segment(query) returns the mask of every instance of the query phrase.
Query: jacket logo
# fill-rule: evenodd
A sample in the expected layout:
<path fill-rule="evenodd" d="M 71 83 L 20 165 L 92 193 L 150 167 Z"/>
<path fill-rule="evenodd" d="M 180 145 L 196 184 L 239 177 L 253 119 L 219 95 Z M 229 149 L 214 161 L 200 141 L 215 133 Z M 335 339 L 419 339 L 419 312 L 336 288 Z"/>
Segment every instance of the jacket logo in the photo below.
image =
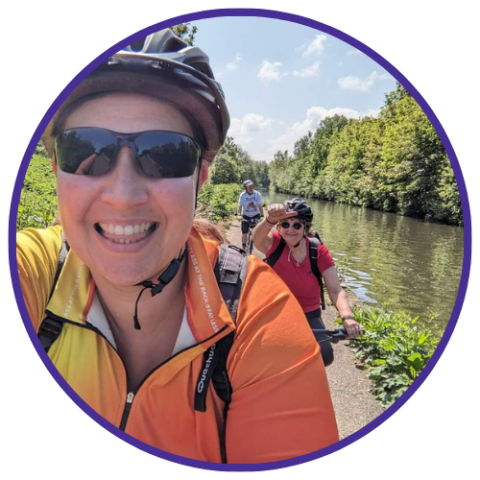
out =
<path fill-rule="evenodd" d="M 202 393 L 205 387 L 205 382 L 210 369 L 213 363 L 214 356 L 215 352 L 216 344 L 214 344 L 210 347 L 209 351 L 208 356 L 205 362 L 199 381 L 197 385 L 197 391 L 198 393 Z"/>

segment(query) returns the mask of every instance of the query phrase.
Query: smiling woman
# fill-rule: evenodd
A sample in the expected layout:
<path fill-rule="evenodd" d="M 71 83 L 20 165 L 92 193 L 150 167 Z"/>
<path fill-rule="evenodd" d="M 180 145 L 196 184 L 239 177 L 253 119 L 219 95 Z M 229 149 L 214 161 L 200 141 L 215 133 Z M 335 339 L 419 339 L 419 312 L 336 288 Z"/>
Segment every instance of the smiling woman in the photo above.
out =
<path fill-rule="evenodd" d="M 325 309 L 323 294 L 323 280 L 325 281 L 328 293 L 333 305 L 337 308 L 348 336 L 355 337 L 362 333 L 362 327 L 355 320 L 346 295 L 340 283 L 332 256 L 325 245 L 320 241 L 320 237 L 311 231 L 313 212 L 309 205 L 301 199 L 286 200 L 284 204 L 272 204 L 267 207 L 267 218 L 260 223 L 253 231 L 253 238 L 256 248 L 266 255 L 266 261 L 284 281 L 301 305 L 307 321 L 313 331 L 325 329 L 321 314 L 320 304 Z M 330 365 L 333 361 L 333 351 L 329 337 L 325 334 L 315 333 L 315 337 L 321 346 L 320 350 L 325 366 Z M 275 226 L 277 231 L 272 233 L 271 229 Z"/>
<path fill-rule="evenodd" d="M 92 72 L 74 91 L 54 115 L 43 136 L 56 177 L 61 226 L 20 231 L 17 237 L 18 272 L 26 306 L 35 331 L 60 375 L 84 402 L 105 420 L 144 445 L 196 460 L 231 463 L 261 463 L 287 459 L 310 453 L 337 442 L 338 434 L 324 368 L 318 347 L 295 298 L 268 266 L 254 257 L 241 261 L 243 283 L 239 300 L 229 309 L 217 284 L 233 271 L 228 249 L 219 246 L 218 235 L 211 226 L 194 222 L 197 194 L 207 178 L 209 166 L 226 137 L 230 120 L 221 87 L 215 80 L 205 54 L 196 47 L 189 47 L 167 29 L 145 38 L 140 51 L 127 47 Z M 224 345 L 226 371 L 217 371 L 216 345 Z M 219 373 L 228 395 L 217 393 Z"/>

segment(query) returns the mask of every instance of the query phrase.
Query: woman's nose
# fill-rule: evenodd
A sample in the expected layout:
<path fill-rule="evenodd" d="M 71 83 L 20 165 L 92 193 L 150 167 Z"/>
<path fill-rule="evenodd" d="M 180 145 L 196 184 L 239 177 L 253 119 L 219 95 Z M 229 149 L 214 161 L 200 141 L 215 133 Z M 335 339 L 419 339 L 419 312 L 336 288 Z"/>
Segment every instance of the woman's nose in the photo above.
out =
<path fill-rule="evenodd" d="M 105 186 L 101 196 L 103 201 L 118 208 L 129 208 L 148 203 L 147 179 L 140 171 L 137 165 L 137 160 L 133 152 L 130 148 L 125 146 L 119 152 L 115 161 L 114 167 L 109 173 L 105 175 Z"/>

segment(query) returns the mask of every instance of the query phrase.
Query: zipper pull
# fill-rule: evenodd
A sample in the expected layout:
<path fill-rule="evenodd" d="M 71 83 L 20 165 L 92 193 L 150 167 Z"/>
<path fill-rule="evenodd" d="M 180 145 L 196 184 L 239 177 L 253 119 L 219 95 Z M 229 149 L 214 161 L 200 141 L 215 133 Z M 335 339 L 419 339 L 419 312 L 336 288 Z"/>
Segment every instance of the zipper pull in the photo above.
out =
<path fill-rule="evenodd" d="M 131 392 L 127 394 L 127 396 L 126 403 L 121 422 L 120 426 L 120 430 L 125 431 L 125 429 L 129 414 L 135 394 Z"/>

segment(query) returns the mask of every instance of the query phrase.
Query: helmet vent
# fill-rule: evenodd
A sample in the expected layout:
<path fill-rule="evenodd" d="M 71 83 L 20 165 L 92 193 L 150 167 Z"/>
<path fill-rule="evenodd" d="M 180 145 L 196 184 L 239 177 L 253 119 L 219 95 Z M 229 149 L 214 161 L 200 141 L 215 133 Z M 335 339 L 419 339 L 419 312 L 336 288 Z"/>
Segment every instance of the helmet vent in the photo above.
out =
<path fill-rule="evenodd" d="M 164 52 L 177 52 L 182 49 L 186 47 L 187 45 L 185 42 L 177 37 L 171 37 L 166 41 L 161 50 Z"/>
<path fill-rule="evenodd" d="M 142 51 L 143 48 L 145 43 L 146 38 L 144 38 L 137 41 L 130 45 L 130 49 L 135 52 L 139 52 Z"/>

